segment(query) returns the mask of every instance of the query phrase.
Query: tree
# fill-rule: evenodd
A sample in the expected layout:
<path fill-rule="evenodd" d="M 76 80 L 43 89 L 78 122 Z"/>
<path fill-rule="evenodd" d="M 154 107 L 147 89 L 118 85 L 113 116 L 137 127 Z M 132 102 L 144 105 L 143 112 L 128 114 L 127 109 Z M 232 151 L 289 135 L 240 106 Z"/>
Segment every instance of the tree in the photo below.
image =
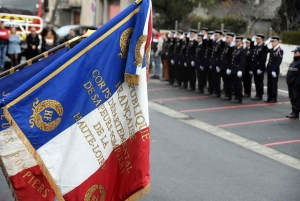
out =
<path fill-rule="evenodd" d="M 152 0 L 153 8 L 156 13 L 154 16 L 154 26 L 164 28 L 173 28 L 176 20 L 181 21 L 182 21 L 186 20 L 188 15 L 192 12 L 194 7 L 197 7 L 201 2 L 202 6 L 206 6 L 218 0 L 154 0 L 153 2 Z"/>
<path fill-rule="evenodd" d="M 300 1 L 298 0 L 282 0 L 281 6 L 278 8 L 276 17 L 273 19 L 272 26 L 275 31 L 279 34 L 283 32 L 284 31 L 298 31 L 300 28 L 300 12 L 299 14 L 300 6 Z"/>

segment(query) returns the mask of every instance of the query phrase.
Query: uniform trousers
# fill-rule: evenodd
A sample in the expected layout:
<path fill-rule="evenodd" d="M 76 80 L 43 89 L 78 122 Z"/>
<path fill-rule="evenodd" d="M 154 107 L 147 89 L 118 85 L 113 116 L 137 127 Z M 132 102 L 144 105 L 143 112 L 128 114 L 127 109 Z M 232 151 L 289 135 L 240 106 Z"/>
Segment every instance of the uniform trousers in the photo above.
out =
<path fill-rule="evenodd" d="M 219 96 L 220 96 L 221 88 L 220 90 L 221 78 L 221 74 L 222 73 L 218 72 L 217 73 L 216 66 L 214 66 L 212 67 L 213 83 L 213 93 Z"/>
<path fill-rule="evenodd" d="M 209 68 L 209 66 L 205 66 L 204 72 L 205 70 L 206 79 L 208 83 L 208 91 L 211 95 L 213 92 L 213 80 L 212 69 Z"/>
<path fill-rule="evenodd" d="M 197 73 L 198 87 L 199 91 L 203 92 L 204 90 L 205 85 L 206 87 L 206 76 L 205 72 L 206 73 L 205 69 L 201 70 L 199 66 L 196 71 L 197 71 Z"/>
<path fill-rule="evenodd" d="M 267 83 L 268 91 L 267 89 L 268 97 L 267 101 L 277 101 L 278 85 L 278 76 L 277 76 L 274 78 L 271 73 L 268 73 L 267 80 L 268 78 Z"/>
<path fill-rule="evenodd" d="M 258 76 L 257 71 L 255 71 L 253 72 L 254 78 L 254 79 L 256 90 L 256 97 L 262 98 L 262 97 L 264 93 L 264 71 L 259 75 Z"/>
<path fill-rule="evenodd" d="M 226 70 L 222 70 L 220 71 L 224 85 L 225 96 L 231 98 L 232 96 L 232 76 L 228 75 L 227 76 Z"/>
<path fill-rule="evenodd" d="M 243 76 L 244 92 L 244 94 L 246 94 L 250 96 L 251 95 L 252 81 L 252 74 L 251 76 L 248 70 L 246 70 L 245 74 Z"/>
<path fill-rule="evenodd" d="M 187 64 L 187 72 L 189 87 L 194 90 L 195 90 L 196 76 L 196 70 L 194 65 L 194 68 L 191 64 Z"/>
<path fill-rule="evenodd" d="M 172 86 L 174 83 L 175 78 L 175 74 L 174 71 L 175 73 L 174 65 L 171 64 L 171 59 L 168 59 L 168 66 L 169 70 L 168 68 L 169 76 L 169 82 Z"/>
<path fill-rule="evenodd" d="M 232 76 L 233 78 L 234 92 L 235 96 L 235 100 L 243 101 L 242 100 L 243 95 L 242 93 L 243 87 L 242 83 L 243 77 L 238 77 L 237 74 L 233 74 Z"/>
<path fill-rule="evenodd" d="M 182 62 L 178 61 L 178 78 L 177 82 L 178 80 L 178 85 L 181 86 L 183 84 L 186 88 L 187 86 L 187 69 Z"/>
<path fill-rule="evenodd" d="M 300 111 L 300 86 L 297 87 L 293 85 L 288 85 L 289 96 L 292 107 L 293 110 Z"/>

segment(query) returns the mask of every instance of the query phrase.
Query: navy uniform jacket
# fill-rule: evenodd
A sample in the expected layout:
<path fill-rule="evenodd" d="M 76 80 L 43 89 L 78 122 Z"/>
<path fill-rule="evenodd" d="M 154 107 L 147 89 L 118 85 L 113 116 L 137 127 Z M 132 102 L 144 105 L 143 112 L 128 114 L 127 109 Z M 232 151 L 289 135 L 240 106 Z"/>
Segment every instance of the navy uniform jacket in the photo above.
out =
<path fill-rule="evenodd" d="M 182 65 L 184 64 L 185 61 L 186 63 L 186 53 L 187 45 L 187 41 L 182 40 L 181 45 L 180 54 L 179 58 L 178 63 Z"/>
<path fill-rule="evenodd" d="M 174 47 L 175 43 L 174 45 L 174 38 L 170 39 L 170 41 L 168 47 L 168 58 L 167 56 L 168 60 L 172 60 L 173 59 Z"/>
<path fill-rule="evenodd" d="M 250 71 L 250 67 L 252 59 L 253 49 L 250 48 L 252 47 L 248 47 L 243 49 L 246 59 L 245 57 L 245 65 L 244 70 L 246 71 Z"/>
<path fill-rule="evenodd" d="M 253 71 L 257 71 L 259 69 L 264 72 L 265 70 L 266 61 L 268 52 L 268 48 L 262 43 L 261 45 L 256 45 L 253 50 L 251 65 L 250 70 Z"/>
<path fill-rule="evenodd" d="M 203 42 L 200 44 L 199 42 L 196 48 L 195 57 L 195 61 L 194 59 L 196 67 L 198 68 L 201 66 L 199 65 L 204 66 L 204 56 L 205 50 Z"/>
<path fill-rule="evenodd" d="M 204 67 L 207 68 L 210 66 L 210 60 L 212 52 L 212 48 L 213 42 L 212 40 L 203 40 L 203 43 L 205 47 L 204 60 Z"/>
<path fill-rule="evenodd" d="M 174 44 L 174 48 L 173 59 L 175 63 L 178 63 L 179 58 L 180 54 L 181 47 L 182 41 L 181 39 L 176 39 Z"/>
<path fill-rule="evenodd" d="M 244 71 L 245 61 L 245 53 L 242 47 L 235 47 L 233 52 L 232 57 L 231 70 L 232 74 L 236 74 L 239 71 Z"/>
<path fill-rule="evenodd" d="M 219 68 L 221 64 L 221 60 L 220 60 L 223 49 L 223 48 L 225 44 L 220 38 L 219 41 L 215 41 L 213 42 L 212 53 L 210 60 L 210 66 L 215 66 L 213 67 L 219 66 Z"/>
<path fill-rule="evenodd" d="M 279 46 L 276 50 L 273 48 L 269 50 L 270 55 L 269 60 L 266 71 L 268 72 L 266 73 L 272 73 L 272 71 L 276 72 L 277 76 L 279 74 L 280 70 L 280 66 L 282 62 L 284 52 L 283 51 Z"/>
<path fill-rule="evenodd" d="M 295 61 L 294 61 L 290 64 L 289 69 L 287 75 L 287 84 L 289 85 L 293 85 L 297 87 L 299 87 L 299 91 L 300 89 L 300 57 L 299 60 Z"/>
<path fill-rule="evenodd" d="M 186 51 L 186 61 L 189 66 L 192 60 L 193 62 L 195 58 L 195 54 L 197 45 L 197 41 L 195 40 L 189 40 Z"/>
<path fill-rule="evenodd" d="M 222 52 L 220 60 L 221 62 L 220 68 L 223 70 L 230 69 L 231 59 L 232 61 L 232 55 L 234 48 L 235 47 L 230 47 L 230 45 L 229 44 L 225 44 L 224 48 Z"/>

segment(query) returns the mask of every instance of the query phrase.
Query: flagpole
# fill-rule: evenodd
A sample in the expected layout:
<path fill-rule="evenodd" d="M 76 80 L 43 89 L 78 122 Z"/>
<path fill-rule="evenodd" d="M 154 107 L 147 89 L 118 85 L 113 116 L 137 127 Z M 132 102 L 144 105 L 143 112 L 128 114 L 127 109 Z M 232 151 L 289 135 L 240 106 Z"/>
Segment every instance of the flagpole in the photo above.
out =
<path fill-rule="evenodd" d="M 14 73 L 15 71 L 20 69 L 26 66 L 30 66 L 33 63 L 39 60 L 40 59 L 48 57 L 48 55 L 49 55 L 65 47 L 70 47 L 70 44 L 79 40 L 83 38 L 85 38 L 92 34 L 95 31 L 93 30 L 88 30 L 87 33 L 81 36 L 78 36 L 68 41 L 53 48 L 48 51 L 42 53 L 36 56 L 31 59 L 27 60 L 27 61 L 16 66 L 11 68 L 10 69 L 5 71 L 0 74 L 0 79 L 6 76 L 7 75 Z"/>

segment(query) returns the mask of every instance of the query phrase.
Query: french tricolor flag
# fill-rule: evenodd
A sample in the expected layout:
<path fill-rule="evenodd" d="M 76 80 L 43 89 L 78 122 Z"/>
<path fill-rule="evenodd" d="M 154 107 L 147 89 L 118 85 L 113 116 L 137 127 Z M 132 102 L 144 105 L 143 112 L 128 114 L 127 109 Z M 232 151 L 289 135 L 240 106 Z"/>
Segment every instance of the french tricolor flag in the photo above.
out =
<path fill-rule="evenodd" d="M 148 193 L 150 189 L 149 161 L 150 139 L 146 71 L 146 66 L 149 62 L 148 52 L 151 36 L 151 0 L 137 0 L 121 13 L 31 79 L 2 100 L 5 116 L 17 134 L 39 165 L 59 200 L 82 201 L 98 200 L 103 201 L 136 200 Z"/>

